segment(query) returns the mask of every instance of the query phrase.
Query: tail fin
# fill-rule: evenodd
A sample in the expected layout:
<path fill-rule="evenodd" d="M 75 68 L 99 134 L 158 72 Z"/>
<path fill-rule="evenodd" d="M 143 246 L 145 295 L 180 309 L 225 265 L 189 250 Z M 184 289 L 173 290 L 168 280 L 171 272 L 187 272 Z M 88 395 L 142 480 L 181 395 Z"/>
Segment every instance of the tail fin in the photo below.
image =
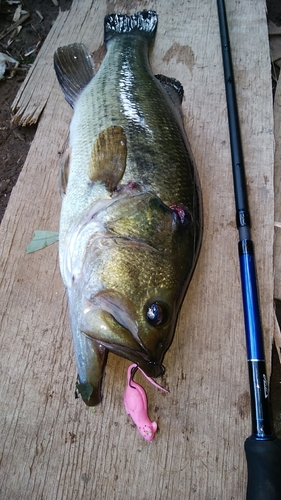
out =
<path fill-rule="evenodd" d="M 131 16 L 120 14 L 112 14 L 105 17 L 104 24 L 104 40 L 106 44 L 110 40 L 117 35 L 130 33 L 138 31 L 151 42 L 154 39 L 157 25 L 158 17 L 155 11 L 147 10 L 149 11 L 144 10 L 144 11 L 136 13 Z"/>

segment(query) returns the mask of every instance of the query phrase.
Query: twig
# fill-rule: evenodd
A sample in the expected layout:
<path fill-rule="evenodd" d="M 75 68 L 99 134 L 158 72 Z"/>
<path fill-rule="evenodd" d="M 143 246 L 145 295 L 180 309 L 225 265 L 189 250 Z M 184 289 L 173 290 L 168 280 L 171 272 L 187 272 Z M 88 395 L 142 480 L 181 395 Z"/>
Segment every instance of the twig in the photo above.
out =
<path fill-rule="evenodd" d="M 7 36 L 7 35 L 24 22 L 30 17 L 30 14 L 28 13 L 26 14 L 24 14 L 19 20 L 14 23 L 8 28 L 5 30 L 0 34 L 0 40 L 1 40 Z"/>

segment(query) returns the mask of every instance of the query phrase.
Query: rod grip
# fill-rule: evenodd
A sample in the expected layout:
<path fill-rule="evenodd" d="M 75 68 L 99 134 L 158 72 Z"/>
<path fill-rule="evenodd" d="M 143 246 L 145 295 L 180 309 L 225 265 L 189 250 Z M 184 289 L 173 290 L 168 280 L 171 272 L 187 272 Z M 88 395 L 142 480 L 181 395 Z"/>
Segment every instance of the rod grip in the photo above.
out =
<path fill-rule="evenodd" d="M 246 454 L 248 469 L 247 500 L 281 500 L 281 440 L 276 438 L 271 440 L 256 440 L 251 437 L 246 439 L 244 446 Z"/>

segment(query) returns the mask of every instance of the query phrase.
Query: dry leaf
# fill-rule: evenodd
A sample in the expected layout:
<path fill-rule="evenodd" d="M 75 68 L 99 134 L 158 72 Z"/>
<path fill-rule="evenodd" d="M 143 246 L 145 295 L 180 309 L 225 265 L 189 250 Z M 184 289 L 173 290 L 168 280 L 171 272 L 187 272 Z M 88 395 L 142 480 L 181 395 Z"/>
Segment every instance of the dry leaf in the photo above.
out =
<path fill-rule="evenodd" d="M 274 62 L 281 58 L 281 35 L 275 35 L 270 37 L 269 41 L 270 45 L 271 61 Z"/>
<path fill-rule="evenodd" d="M 15 11 L 13 18 L 13 22 L 15 22 L 19 20 L 21 16 L 21 8 L 22 8 L 21 4 L 19 4 Z"/>
<path fill-rule="evenodd" d="M 268 30 L 269 36 L 276 35 L 281 35 L 281 26 L 279 26 L 275 25 L 272 21 L 269 20 L 268 25 Z"/>
<path fill-rule="evenodd" d="M 11 57 L 6 54 L 2 53 L 0 53 L 0 78 L 1 80 L 4 76 L 6 68 L 6 63 L 12 63 L 16 65 L 18 65 L 18 61 L 17 61 Z"/>
<path fill-rule="evenodd" d="M 34 53 L 37 49 L 41 42 L 39 40 L 36 45 L 36 46 L 31 49 L 31 47 L 24 55 L 24 57 L 27 57 Z"/>
<path fill-rule="evenodd" d="M 7 45 L 8 46 L 10 46 L 14 41 L 20 32 L 22 28 L 21 24 L 20 26 L 18 26 L 12 34 L 10 39 L 8 40 Z"/>
<path fill-rule="evenodd" d="M 42 22 L 44 18 L 43 17 L 40 11 L 38 10 L 35 11 L 39 18 L 40 18 L 40 22 Z"/>

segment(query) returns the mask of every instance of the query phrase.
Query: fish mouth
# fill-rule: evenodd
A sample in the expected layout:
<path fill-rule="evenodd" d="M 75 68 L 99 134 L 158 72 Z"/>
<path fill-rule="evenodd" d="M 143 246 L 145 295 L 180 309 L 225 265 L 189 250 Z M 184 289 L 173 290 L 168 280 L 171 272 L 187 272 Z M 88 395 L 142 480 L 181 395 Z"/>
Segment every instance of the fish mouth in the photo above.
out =
<path fill-rule="evenodd" d="M 106 348 L 111 352 L 132 362 L 137 364 L 145 373 L 147 376 L 151 377 L 156 378 L 163 375 L 165 371 L 164 365 L 155 361 L 144 352 L 139 352 L 129 348 L 112 343 L 108 343 L 104 341 L 98 341 L 98 343 L 102 345 Z"/>
<path fill-rule="evenodd" d="M 138 364 L 149 377 L 158 377 L 164 373 L 164 368 L 158 360 L 146 348 L 138 334 L 138 326 L 133 306 L 130 300 L 114 292 L 102 292 L 92 297 L 84 299 L 84 306 L 82 328 L 83 333 L 92 340 L 106 348 L 111 352 Z"/>

